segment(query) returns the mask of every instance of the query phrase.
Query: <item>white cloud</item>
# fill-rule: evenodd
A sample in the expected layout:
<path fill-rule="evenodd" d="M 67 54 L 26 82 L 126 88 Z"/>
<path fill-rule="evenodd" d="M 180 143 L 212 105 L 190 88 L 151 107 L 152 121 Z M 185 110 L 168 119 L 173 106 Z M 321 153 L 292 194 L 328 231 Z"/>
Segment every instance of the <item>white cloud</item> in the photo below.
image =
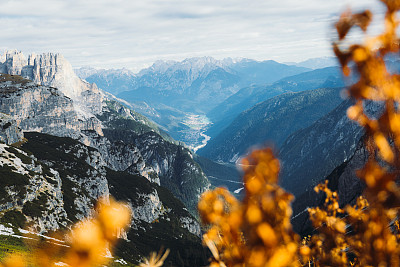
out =
<path fill-rule="evenodd" d="M 283 61 L 295 61 L 317 56 L 331 56 L 330 43 L 333 23 L 337 18 L 338 14 L 348 6 L 359 8 L 366 7 L 379 7 L 378 1 L 368 0 L 349 1 L 345 0 L 328 1 L 320 0 L 217 0 L 95 0 L 35 0 L 1 0 L 0 21 L 2 28 L 0 48 L 17 49 L 27 52 L 60 52 L 75 66 L 89 65 L 108 68 L 113 67 L 126 67 L 137 69 L 149 64 L 158 59 L 182 59 L 186 57 L 210 55 L 219 58 L 228 57 L 245 57 L 259 59 L 273 59 Z"/>

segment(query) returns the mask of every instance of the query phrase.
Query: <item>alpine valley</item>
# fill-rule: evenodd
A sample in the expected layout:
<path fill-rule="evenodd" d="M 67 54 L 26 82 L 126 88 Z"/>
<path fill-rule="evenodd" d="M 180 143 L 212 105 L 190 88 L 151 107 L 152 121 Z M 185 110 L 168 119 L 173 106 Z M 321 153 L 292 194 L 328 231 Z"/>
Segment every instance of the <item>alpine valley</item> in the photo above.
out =
<path fill-rule="evenodd" d="M 218 60 L 210 57 L 190 58 L 180 61 L 159 61 L 137 73 L 124 69 L 103 70 L 86 67 L 74 70 L 71 65 L 62 55 L 50 53 L 25 55 L 15 50 L 0 53 L 0 235 L 7 235 L 6 242 L 21 244 L 21 234 L 27 231 L 45 236 L 55 231 L 68 229 L 73 223 L 89 217 L 98 198 L 112 196 L 127 203 L 133 210 L 131 227 L 123 234 L 115 253 L 112 266 L 128 265 L 133 266 L 150 253 L 163 247 L 171 250 L 164 266 L 206 266 L 211 253 L 201 245 L 201 229 L 197 212 L 197 202 L 203 192 L 216 186 L 225 186 L 240 199 L 243 190 L 238 163 L 251 147 L 272 144 L 281 162 L 281 185 L 295 195 L 293 222 L 296 231 L 304 235 L 311 232 L 306 210 L 310 206 L 322 204 L 321 198 L 313 193 L 312 187 L 328 178 L 330 187 L 338 191 L 342 205 L 353 202 L 362 192 L 363 186 L 355 176 L 354 170 L 362 165 L 367 156 L 363 141 L 364 131 L 346 117 L 346 109 L 351 103 L 342 92 L 352 78 L 344 79 L 332 58 L 311 59 L 304 62 L 283 64 L 273 61 L 257 61 L 249 59 L 229 59 Z M 379 113 L 380 106 L 370 105 L 367 110 L 373 115 Z M 391 60 L 391 69 L 398 71 L 399 61 Z"/>
<path fill-rule="evenodd" d="M 68 228 L 72 223 L 90 216 L 91 209 L 99 197 L 111 195 L 118 200 L 127 201 L 133 210 L 132 223 L 119 245 L 116 255 L 128 263 L 136 263 L 144 256 L 163 247 L 171 248 L 171 253 L 165 264 L 172 266 L 202 266 L 207 264 L 207 252 L 201 245 L 199 224 L 197 220 L 196 204 L 200 194 L 209 188 L 210 183 L 188 149 L 180 145 L 146 118 L 117 102 L 113 96 L 77 77 L 69 63 L 59 54 L 30 55 L 26 57 L 19 51 L 10 51 L 0 56 L 0 112 L 1 116 L 0 173 L 1 192 L 0 209 L 2 227 L 14 236 L 25 226 L 29 231 L 43 234 L 60 229 Z"/>

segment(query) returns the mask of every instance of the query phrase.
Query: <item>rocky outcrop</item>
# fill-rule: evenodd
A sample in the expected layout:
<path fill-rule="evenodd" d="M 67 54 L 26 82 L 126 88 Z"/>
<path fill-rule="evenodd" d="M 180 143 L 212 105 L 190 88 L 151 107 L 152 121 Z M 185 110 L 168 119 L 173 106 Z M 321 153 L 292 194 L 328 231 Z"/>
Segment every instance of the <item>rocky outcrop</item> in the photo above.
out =
<path fill-rule="evenodd" d="M 30 156 L 23 150 L 9 146 L 5 144 L 0 144 L 0 167 L 1 177 L 0 181 L 1 185 L 1 198 L 0 211 L 6 216 L 8 212 L 20 212 L 24 219 L 28 224 L 30 229 L 40 232 L 52 230 L 56 230 L 62 227 L 66 227 L 70 221 L 64 208 L 63 195 L 61 185 L 61 181 L 59 173 L 53 169 L 48 169 L 38 162 L 36 157 Z"/>
<path fill-rule="evenodd" d="M 127 129 L 104 129 L 104 135 L 112 142 L 123 142 L 127 148 L 130 144 L 134 144 L 138 149 L 143 159 L 153 172 L 159 179 L 161 185 L 167 188 L 184 203 L 192 214 L 197 214 L 197 202 L 201 194 L 210 187 L 210 183 L 198 164 L 194 161 L 191 152 L 187 149 L 183 147 L 166 141 L 159 135 L 152 131 L 141 134 L 137 134 Z"/>
<path fill-rule="evenodd" d="M 137 196 L 142 205 L 140 205 L 133 207 L 132 206 L 133 217 L 134 219 L 144 221 L 148 223 L 151 223 L 158 219 L 162 215 L 166 212 L 159 198 L 158 194 L 156 190 L 154 190 L 154 191 L 148 194 L 140 194 Z"/>
<path fill-rule="evenodd" d="M 20 128 L 16 125 L 16 121 L 10 116 L 3 113 L 0 113 L 0 141 L 9 145 L 14 143 L 21 142 L 23 139 L 23 133 Z"/>
<path fill-rule="evenodd" d="M 200 224 L 195 220 L 191 217 L 181 217 L 179 220 L 182 226 L 183 227 L 187 229 L 188 229 L 188 231 L 198 236 L 200 236 L 201 232 Z"/>
<path fill-rule="evenodd" d="M 64 95 L 74 100 L 74 104 L 79 115 L 83 118 L 90 118 L 94 115 L 102 111 L 102 105 L 103 95 L 95 84 L 90 84 L 77 77 L 74 72 L 70 63 L 60 54 L 47 53 L 38 55 L 34 54 L 29 55 L 27 60 L 22 52 L 16 51 L 6 51 L 4 55 L 0 57 L 3 61 L 0 60 L 0 72 L 12 75 L 19 75 L 32 81 L 37 84 L 58 88 Z"/>
<path fill-rule="evenodd" d="M 161 184 L 173 192 L 175 196 L 176 196 L 187 205 L 188 209 L 195 215 L 197 211 L 197 203 L 199 198 L 202 193 L 209 189 L 210 185 L 208 179 L 199 166 L 193 159 L 190 151 L 184 147 L 169 143 L 164 140 L 158 135 L 152 132 L 149 132 L 142 135 L 138 136 L 135 143 L 141 152 L 145 161 L 149 163 L 157 173 L 161 180 Z"/>
<path fill-rule="evenodd" d="M 25 83 L 18 81 L 11 81 L 11 76 L 7 76 L 0 74 L 0 78 L 4 78 L 0 83 L 0 112 L 7 114 L 16 120 L 19 127 L 25 131 L 35 131 L 44 132 L 59 136 L 68 136 L 77 139 L 85 139 L 81 132 L 83 130 L 92 130 L 102 135 L 101 123 L 94 117 L 85 120 L 79 116 L 72 100 L 64 95 L 58 90 L 52 87 L 36 85 L 32 83 Z"/>
<path fill-rule="evenodd" d="M 28 61 L 21 51 L 13 50 L 11 51 L 5 51 L 5 53 L 4 54 L 0 54 L 0 69 L 1 73 L 7 73 L 5 74 L 15 75 L 26 76 L 32 73 L 31 71 L 33 67 L 28 67 L 33 65 L 32 64 L 28 64 Z"/>
<path fill-rule="evenodd" d="M 159 177 L 153 168 L 145 162 L 138 148 L 133 144 L 126 143 L 121 140 L 110 141 L 110 139 L 102 136 L 98 136 L 95 132 L 85 131 L 85 135 L 90 139 L 90 145 L 96 148 L 101 154 L 106 166 L 116 171 L 127 171 L 128 173 L 141 175 L 150 181 L 159 185 L 160 185 L 160 181 Z"/>
<path fill-rule="evenodd" d="M 160 182 L 161 185 L 167 187 L 176 196 L 187 205 L 189 211 L 195 214 L 197 210 L 197 201 L 202 192 L 208 189 L 210 184 L 207 178 L 199 166 L 193 159 L 191 152 L 187 149 L 175 143 L 170 141 L 171 138 L 161 132 L 139 114 L 135 113 L 115 102 L 109 101 L 103 111 L 102 115 L 97 117 L 102 121 L 104 136 L 111 142 L 113 147 L 120 147 L 109 153 L 121 168 L 114 168 L 112 169 L 126 170 L 132 173 L 138 173 L 133 170 L 139 166 L 139 172 L 151 181 Z M 145 164 L 144 165 L 139 160 L 135 160 L 131 155 L 139 155 L 138 151 Z M 125 162 L 121 161 L 125 158 Z"/>

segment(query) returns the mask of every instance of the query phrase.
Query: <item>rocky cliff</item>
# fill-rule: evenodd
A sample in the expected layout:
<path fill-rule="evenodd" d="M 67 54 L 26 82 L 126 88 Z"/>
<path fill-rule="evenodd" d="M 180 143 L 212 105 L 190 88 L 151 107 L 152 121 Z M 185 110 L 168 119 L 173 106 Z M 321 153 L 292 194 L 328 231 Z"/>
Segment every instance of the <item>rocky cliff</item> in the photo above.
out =
<path fill-rule="evenodd" d="M 52 87 L 36 85 L 34 82 L 23 80 L 17 80 L 15 76 L 0 74 L 0 112 L 11 115 L 23 130 L 44 132 L 59 136 L 68 136 L 77 139 L 82 139 L 85 143 L 89 142 L 85 136 L 80 132 L 83 130 L 91 130 L 96 132 L 102 136 L 101 123 L 94 117 L 82 119 L 78 113 L 73 101 L 57 89 Z"/>
<path fill-rule="evenodd" d="M 65 227 L 74 221 L 88 216 L 97 198 L 110 192 L 118 198 L 128 200 L 134 211 L 134 222 L 131 228 L 137 230 L 126 236 L 132 242 L 126 242 L 120 252 L 130 259 L 137 260 L 139 256 L 148 254 L 150 250 L 158 250 L 153 244 L 162 244 L 166 247 L 183 249 L 181 253 L 173 252 L 170 264 L 177 265 L 184 261 L 184 266 L 193 266 L 194 261 L 204 265 L 205 254 L 197 237 L 200 233 L 199 223 L 188 211 L 194 212 L 197 196 L 209 186 L 208 180 L 196 163 L 192 160 L 190 152 L 178 145 L 167 135 L 145 117 L 128 109 L 111 97 L 105 94 L 95 86 L 79 80 L 76 76 L 70 77 L 70 65 L 59 55 L 47 54 L 40 56 L 29 56 L 26 62 L 20 52 L 6 54 L 0 68 L 5 74 L 0 74 L 0 110 L 2 117 L 0 136 L 4 147 L 2 169 L 6 174 L 0 176 L 0 181 L 6 191 L 3 195 L 9 197 L 0 202 L 4 207 L 2 215 L 3 221 L 18 219 L 21 227 L 26 221 L 32 229 L 42 232 Z M 179 189 L 174 191 L 179 198 L 184 201 L 185 205 L 159 184 Z M 128 140 L 121 138 L 116 140 L 115 135 L 123 136 L 125 132 L 136 138 Z M 25 144 L 21 147 L 9 147 L 10 143 Z M 10 182 L 5 177 L 17 177 Z M 175 157 L 182 150 L 184 156 Z M 128 248 L 138 254 L 127 253 Z M 138 145 L 146 142 L 152 146 Z M 155 237 L 164 242 L 154 242 Z M 108 131 L 108 135 L 104 137 L 104 131 Z M 22 131 L 28 140 L 23 139 Z M 165 229 L 172 230 L 166 234 Z M 25 77 L 13 75 L 17 73 Z M 54 85 L 63 89 L 58 90 Z"/>
<path fill-rule="evenodd" d="M 103 128 L 104 136 L 112 143 L 114 148 L 119 148 L 108 154 L 121 157 L 121 170 L 125 170 L 133 174 L 141 163 L 150 180 L 155 181 L 170 190 L 182 201 L 186 204 L 190 212 L 197 214 L 197 201 L 201 193 L 209 188 L 210 183 L 198 164 L 193 159 L 192 152 L 178 144 L 169 142 L 158 133 L 154 131 L 150 131 L 141 124 L 136 121 L 128 119 L 126 113 L 116 111 L 119 105 L 115 103 L 108 103 L 109 110 L 98 117 L 103 121 Z M 139 162 L 130 163 L 127 159 L 131 153 L 137 153 L 146 164 Z"/>
<path fill-rule="evenodd" d="M 26 131 L 37 131 L 59 136 L 69 136 L 97 149 L 101 152 L 108 167 L 116 171 L 128 171 L 133 174 L 143 175 L 151 181 L 168 185 L 169 189 L 180 188 L 179 184 L 170 183 L 171 180 L 177 182 L 171 175 L 160 177 L 161 172 L 179 174 L 181 170 L 164 170 L 158 167 L 153 168 L 154 162 L 149 158 L 144 158 L 141 154 L 145 153 L 146 148 L 138 149 L 134 141 L 122 143 L 118 140 L 111 141 L 107 138 L 103 138 L 103 128 L 112 129 L 125 129 L 137 135 L 152 131 L 164 141 L 177 143 L 145 117 L 132 111 L 116 101 L 115 97 L 100 90 L 94 84 L 90 84 L 78 78 L 73 71 L 71 65 L 60 55 L 54 54 L 30 55 L 27 60 L 21 52 L 11 51 L 4 54 L 0 69 L 9 75 L 3 75 L 3 82 L 0 81 L 0 87 L 3 87 L 3 94 L 0 111 L 7 114 L 11 114 L 17 121 L 22 129 Z M 186 169 L 196 168 L 196 174 L 188 170 L 182 179 L 192 180 L 192 174 L 202 181 L 194 188 L 195 194 L 182 193 L 182 190 L 173 190 L 180 193 L 176 195 L 188 205 L 191 212 L 195 213 L 198 194 L 208 188 L 209 182 L 196 163 L 191 159 L 191 163 L 182 169 L 184 173 Z M 163 149 L 164 145 L 158 142 L 159 146 L 155 154 L 159 153 L 168 154 Z M 12 74 L 20 74 L 33 81 L 16 79 Z M 172 164 L 167 168 L 181 168 L 179 166 Z M 161 182 L 164 177 L 169 182 Z M 167 156 L 174 157 L 174 153 Z M 56 90 L 54 86 L 61 89 Z"/>
<path fill-rule="evenodd" d="M 201 262 L 205 265 L 205 253 L 201 246 L 198 237 L 200 230 L 199 225 L 193 216 L 189 214 L 184 205 L 168 191 L 148 181 L 142 176 L 130 174 L 126 172 L 116 172 L 108 168 L 97 150 L 66 137 L 57 137 L 35 132 L 25 132 L 25 139 L 20 147 L 10 146 L 4 143 L 0 143 L 0 182 L 1 186 L 0 213 L 0 223 L 12 223 L 15 228 L 28 227 L 29 230 L 42 233 L 67 227 L 72 223 L 89 216 L 96 201 L 100 196 L 108 196 L 110 192 L 117 199 L 127 201 L 133 210 L 132 224 L 118 253 L 127 260 L 135 262 L 151 251 L 163 246 L 173 249 L 170 264 L 176 265 L 181 261 L 185 262 L 185 266 L 191 266 L 195 262 Z M 191 246 L 191 251 L 185 255 L 179 254 L 178 246 Z M 161 236 L 158 232 L 170 229 L 167 236 Z M 147 233 L 156 230 L 153 234 Z"/>
<path fill-rule="evenodd" d="M 19 142 L 23 140 L 23 134 L 21 130 L 17 125 L 16 121 L 10 116 L 3 113 L 0 113 L 0 142 L 2 142 L 9 145 L 12 144 Z"/>
<path fill-rule="evenodd" d="M 15 51 L 6 51 L 4 55 L 0 57 L 3 61 L 0 60 L 0 73 L 15 75 L 19 75 L 32 81 L 37 84 L 58 88 L 64 95 L 74 100 L 74 104 L 79 115 L 83 118 L 88 118 L 93 117 L 93 113 L 101 112 L 103 95 L 99 90 L 95 84 L 90 84 L 77 77 L 74 72 L 70 63 L 60 54 L 47 53 L 38 55 L 34 54 L 29 55 L 27 59 L 22 52 Z"/>

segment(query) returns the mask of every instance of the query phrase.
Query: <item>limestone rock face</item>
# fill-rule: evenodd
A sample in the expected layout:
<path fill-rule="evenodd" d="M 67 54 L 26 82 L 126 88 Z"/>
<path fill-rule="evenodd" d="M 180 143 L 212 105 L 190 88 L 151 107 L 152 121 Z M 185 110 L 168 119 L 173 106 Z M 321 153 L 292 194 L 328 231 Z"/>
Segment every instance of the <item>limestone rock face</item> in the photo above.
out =
<path fill-rule="evenodd" d="M 110 168 L 116 171 L 127 171 L 128 173 L 141 175 L 151 182 L 155 183 L 160 185 L 160 179 L 157 173 L 153 168 L 153 167 L 146 163 L 139 149 L 133 144 L 125 143 L 119 140 L 114 141 L 102 136 L 99 136 L 95 133 L 86 131 L 85 133 L 90 140 L 90 145 L 98 149 L 106 165 Z"/>
<path fill-rule="evenodd" d="M 55 54 L 30 55 L 26 61 L 22 53 L 15 51 L 0 55 L 0 71 L 7 74 L 0 74 L 0 112 L 6 114 L 15 120 L 15 126 L 20 127 L 28 141 L 24 146 L 28 149 L 36 150 L 34 140 L 43 137 L 35 132 L 49 134 L 54 137 L 46 137 L 44 141 L 37 145 L 41 147 L 37 152 L 43 165 L 43 169 L 51 169 L 59 173 L 52 176 L 60 177 L 64 198 L 63 206 L 69 221 L 80 219 L 88 216 L 95 200 L 100 196 L 107 195 L 111 187 L 126 183 L 126 181 L 120 181 L 116 184 L 110 184 L 110 180 L 124 173 L 130 173 L 129 179 L 142 179 L 149 183 L 153 190 L 146 192 L 139 191 L 130 197 L 130 204 L 136 196 L 144 201 L 135 204 L 136 213 L 139 217 L 140 224 L 152 222 L 159 219 L 178 220 L 174 212 L 176 199 L 167 205 L 171 210 L 171 214 L 165 207 L 165 201 L 172 201 L 173 196 L 159 196 L 154 189 L 160 184 L 170 188 L 175 188 L 174 193 L 193 211 L 198 197 L 210 184 L 200 169 L 193 161 L 188 151 L 170 141 L 170 137 L 159 130 L 156 125 L 143 116 L 138 114 L 118 103 L 112 98 L 102 93 L 97 87 L 79 79 L 73 72 L 71 66 L 61 55 Z M 182 229 L 198 234 L 198 223 L 182 206 L 179 210 L 184 217 L 191 218 L 178 223 Z M 116 135 L 129 135 L 140 137 L 140 142 L 133 139 L 124 141 L 104 136 L 103 131 L 112 129 Z M 40 231 L 56 228 L 54 220 L 50 218 L 42 223 L 36 221 Z M 47 138 L 56 142 L 45 154 L 41 152 L 50 142 Z M 63 142 L 70 144 L 72 139 L 78 140 L 80 144 L 64 147 Z M 54 141 L 55 136 L 72 138 Z M 116 194 L 120 194 L 127 188 L 123 185 Z M 141 187 L 140 183 L 135 183 L 132 188 Z M 40 201 L 43 207 L 44 198 L 37 197 Z M 20 75 L 30 80 L 24 79 L 14 74 Z M 41 214 L 31 218 L 40 218 Z"/>
<path fill-rule="evenodd" d="M 188 231 L 198 236 L 202 235 L 201 234 L 201 231 L 200 224 L 196 221 L 192 219 L 194 218 L 188 217 L 181 217 L 180 220 L 181 225 L 185 228 L 189 230 Z"/>
<path fill-rule="evenodd" d="M 162 203 L 159 198 L 158 194 L 156 190 L 155 190 L 149 194 L 139 194 L 138 197 L 141 201 L 143 205 L 132 207 L 133 217 L 135 220 L 139 220 L 144 221 L 148 223 L 152 223 L 154 220 L 158 219 L 161 215 L 165 213 Z"/>
<path fill-rule="evenodd" d="M 209 188 L 210 183 L 198 164 L 194 162 L 193 157 L 190 151 L 183 147 L 166 141 L 159 135 L 152 131 L 141 134 L 136 134 L 130 131 L 113 129 L 104 129 L 105 137 L 112 141 L 128 148 L 130 144 L 134 144 L 146 164 L 145 169 L 151 170 L 150 177 L 156 177 L 156 182 L 159 179 L 161 185 L 167 188 L 179 199 L 186 205 L 190 212 L 196 213 L 198 200 L 201 194 Z M 124 149 L 119 149 L 118 151 L 124 155 Z M 130 167 L 126 170 L 130 171 Z M 125 155 L 129 155 L 127 152 Z M 154 180 L 154 178 L 148 180 Z"/>
<path fill-rule="evenodd" d="M 3 54 L 0 54 L 0 67 L 1 73 L 3 73 L 15 75 L 25 76 L 29 75 L 29 71 L 30 73 L 32 69 L 33 68 L 28 66 L 28 62 L 26 58 L 21 51 L 13 50 L 11 51 L 7 51 Z"/>
<path fill-rule="evenodd" d="M 64 95 L 58 90 L 51 87 L 34 85 L 33 83 L 29 83 L 23 84 L 18 82 L 12 83 L 9 81 L 2 81 L 0 84 L 0 112 L 7 114 L 16 120 L 18 126 L 25 131 L 34 131 L 43 132 L 59 136 L 67 136 L 76 139 L 82 139 L 81 130 L 92 130 L 102 135 L 101 127 L 101 123 L 93 117 L 86 120 L 82 119 L 76 111 L 72 100 Z M 4 77 L 1 73 L 0 77 Z"/>
<path fill-rule="evenodd" d="M 5 144 L 0 144 L 0 169 L 4 172 L 7 168 L 13 171 L 13 179 L 20 181 L 17 183 L 14 181 L 7 182 L 2 179 L 2 184 L 4 192 L 2 192 L 1 197 L 0 211 L 4 213 L 11 210 L 24 210 L 33 207 L 42 206 L 41 211 L 30 209 L 25 216 L 27 221 L 30 222 L 30 228 L 35 231 L 42 232 L 52 230 L 56 230 L 67 225 L 69 221 L 67 214 L 64 208 L 64 203 L 62 189 L 61 187 L 62 183 L 58 172 L 50 168 L 48 173 L 45 172 L 43 167 L 34 156 L 30 156 L 25 152 L 17 148 L 12 148 Z"/>
<path fill-rule="evenodd" d="M 29 55 L 27 60 L 22 52 L 14 51 L 6 51 L 4 55 L 0 55 L 0 72 L 12 75 L 18 75 L 31 80 L 37 84 L 54 87 L 58 88 L 63 94 L 72 99 L 77 107 L 78 113 L 85 118 L 90 117 L 97 113 L 101 112 L 102 106 L 103 95 L 95 84 L 90 84 L 77 77 L 73 70 L 71 65 L 62 55 L 58 54 L 48 53 L 39 55 L 33 54 Z"/>
<path fill-rule="evenodd" d="M 3 113 L 0 113 L 0 141 L 5 143 L 9 145 L 15 143 L 19 142 L 23 140 L 23 133 L 20 128 L 16 126 L 16 122 L 12 118 L 12 117 Z"/>

